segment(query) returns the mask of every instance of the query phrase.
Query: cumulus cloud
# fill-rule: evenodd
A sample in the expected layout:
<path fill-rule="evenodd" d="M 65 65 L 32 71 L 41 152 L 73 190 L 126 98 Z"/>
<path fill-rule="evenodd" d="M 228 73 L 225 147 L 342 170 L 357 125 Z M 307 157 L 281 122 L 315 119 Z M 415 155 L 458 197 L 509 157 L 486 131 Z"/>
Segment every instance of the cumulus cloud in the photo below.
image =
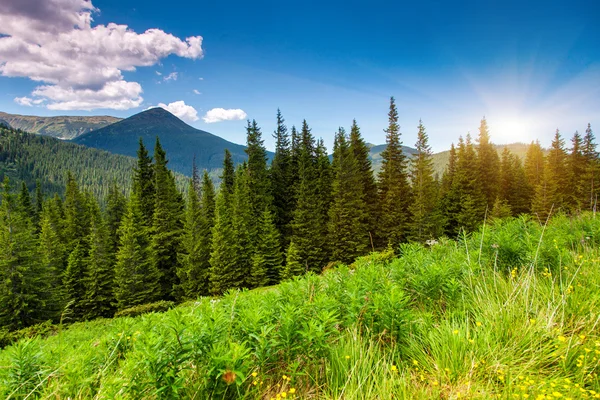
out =
<path fill-rule="evenodd" d="M 178 78 L 178 73 L 176 72 L 172 72 L 163 78 L 165 82 L 166 81 L 172 80 L 176 81 Z"/>
<path fill-rule="evenodd" d="M 199 95 L 202 93 L 200 92 L 196 89 L 194 89 L 193 92 L 194 93 L 197 95 Z"/>
<path fill-rule="evenodd" d="M 180 100 L 168 104 L 160 103 L 156 106 L 162 108 L 170 112 L 179 118 L 187 122 L 193 122 L 198 120 L 197 110 L 193 107 L 189 105 L 186 105 L 184 101 Z"/>
<path fill-rule="evenodd" d="M 243 110 L 239 109 L 232 109 L 214 108 L 209 110 L 203 118 L 204 122 L 209 123 L 214 123 L 223 121 L 234 120 L 241 120 L 246 119 L 247 115 Z"/>
<path fill-rule="evenodd" d="M 136 33 L 127 26 L 113 23 L 92 26 L 92 14 L 98 11 L 89 0 L 2 0 L 0 4 L 0 75 L 8 77 L 25 77 L 46 84 L 35 89 L 32 96 L 42 96 L 49 101 L 47 107 L 51 109 L 84 109 L 103 108 L 126 109 L 139 106 L 143 100 L 141 96 L 142 89 L 139 83 L 125 81 L 122 71 L 135 71 L 137 67 L 151 66 L 170 55 L 193 59 L 203 57 L 202 37 L 196 36 L 180 39 L 159 29 L 149 29 L 142 33 Z"/>
<path fill-rule="evenodd" d="M 33 105 L 32 103 L 33 99 L 26 97 L 17 97 L 13 100 L 18 104 L 24 106 L 32 107 Z"/>

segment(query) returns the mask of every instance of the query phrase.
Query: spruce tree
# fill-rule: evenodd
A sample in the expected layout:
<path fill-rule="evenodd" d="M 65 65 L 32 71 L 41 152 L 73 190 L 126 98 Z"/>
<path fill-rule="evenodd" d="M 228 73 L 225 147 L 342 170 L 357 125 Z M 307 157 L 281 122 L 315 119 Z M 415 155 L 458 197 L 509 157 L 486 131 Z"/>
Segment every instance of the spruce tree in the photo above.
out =
<path fill-rule="evenodd" d="M 437 185 L 433 175 L 433 170 L 432 151 L 428 141 L 428 136 L 421 120 L 418 127 L 418 133 L 416 145 L 417 154 L 410 160 L 410 178 L 412 185 L 413 200 L 409 208 L 412 219 L 410 225 L 409 238 L 415 241 L 422 242 L 440 235 L 440 219 L 437 211 L 438 193 Z"/>
<path fill-rule="evenodd" d="M 180 251 L 183 226 L 182 219 L 183 215 L 183 201 L 181 195 L 177 189 L 173 174 L 167 167 L 166 154 L 157 137 L 154 156 L 155 196 L 153 218 L 151 232 L 151 255 L 154 268 L 161 273 L 161 281 L 160 298 L 171 300 L 175 298 L 175 291 L 178 284 L 177 270 L 179 269 L 179 262 L 178 255 Z"/>
<path fill-rule="evenodd" d="M 302 257 L 299 252 L 298 248 L 292 240 L 287 250 L 286 261 L 285 265 L 283 268 L 281 278 L 282 280 L 286 280 L 303 274 L 307 271 L 306 263 L 304 263 Z"/>
<path fill-rule="evenodd" d="M 66 304 L 69 311 L 65 314 L 71 319 L 77 321 L 82 319 L 86 313 L 84 297 L 86 293 L 84 279 L 87 269 L 86 260 L 87 256 L 84 242 L 77 242 L 74 248 L 69 254 L 63 280 L 65 299 Z"/>
<path fill-rule="evenodd" d="M 463 228 L 468 232 L 474 231 L 483 220 L 486 213 L 486 198 L 481 189 L 481 182 L 479 178 L 478 161 L 476 153 L 469 134 L 468 133 L 465 140 L 459 139 L 458 157 L 452 191 L 455 191 L 455 195 L 460 199 L 458 212 L 456 218 L 459 228 Z"/>
<path fill-rule="evenodd" d="M 569 189 L 566 193 L 566 207 L 572 211 L 581 211 L 585 206 L 582 200 L 584 199 L 586 190 L 585 186 L 584 175 L 587 167 L 586 158 L 583 153 L 583 139 L 580 134 L 576 130 L 571 141 L 571 151 L 567 158 L 568 170 Z"/>
<path fill-rule="evenodd" d="M 89 244 L 89 250 L 86 262 L 87 266 L 84 279 L 85 293 L 83 304 L 86 319 L 91 319 L 99 317 L 111 317 L 115 311 L 113 305 L 115 301 L 113 293 L 114 285 L 114 280 L 113 255 L 106 227 L 104 222 L 97 202 L 93 201 L 91 204 L 91 219 L 90 234 L 87 241 Z"/>
<path fill-rule="evenodd" d="M 28 216 L 35 225 L 36 214 L 34 206 L 32 201 L 31 196 L 27 187 L 25 181 L 22 181 L 18 201 L 20 209 Z"/>
<path fill-rule="evenodd" d="M 225 153 L 223 167 L 223 172 L 221 176 L 220 175 L 221 181 L 221 188 L 228 191 L 229 194 L 233 193 L 235 175 L 235 171 L 231 154 L 228 149 L 225 149 Z"/>
<path fill-rule="evenodd" d="M 370 244 L 378 240 L 375 238 L 377 231 L 377 224 L 379 212 L 379 200 L 376 182 L 372 168 L 372 164 L 370 158 L 370 150 L 366 143 L 362 137 L 358 126 L 356 120 L 353 120 L 350 135 L 350 150 L 353 154 L 358 166 L 358 172 L 360 176 L 360 182 L 363 199 L 361 207 L 364 211 L 364 215 L 366 227 L 369 233 Z"/>
<path fill-rule="evenodd" d="M 152 159 L 149 155 L 149 153 L 145 146 L 141 137 L 139 138 L 139 147 L 137 151 L 137 164 L 133 172 L 133 186 L 132 191 L 136 196 L 140 204 L 140 209 L 144 218 L 141 222 L 149 228 L 152 224 L 155 205 L 154 206 L 156 192 L 155 185 L 155 170 L 152 164 Z"/>
<path fill-rule="evenodd" d="M 281 249 L 281 241 L 279 232 L 276 228 L 274 218 L 268 208 L 266 207 L 261 217 L 258 234 L 258 240 L 253 260 L 252 272 L 254 281 L 259 283 L 264 272 L 264 281 L 259 285 L 261 286 L 277 284 L 281 278 L 283 262 L 283 255 Z"/>
<path fill-rule="evenodd" d="M 0 325 L 11 330 L 19 329 L 42 321 L 45 316 L 44 294 L 48 278 L 41 266 L 35 229 L 27 212 L 20 207 L 13 195 L 9 180 L 5 177 L 0 208 Z"/>
<path fill-rule="evenodd" d="M 329 161 L 324 159 L 327 155 L 323 156 L 321 149 L 317 156 L 317 146 L 306 121 L 304 121 L 299 141 L 298 158 L 298 182 L 295 189 L 297 203 L 293 213 L 292 228 L 292 239 L 303 265 L 308 265 L 308 270 L 320 272 L 327 262 L 326 235 L 326 217 L 323 213 L 326 209 L 327 197 L 331 195 L 323 193 L 328 181 L 326 165 Z"/>
<path fill-rule="evenodd" d="M 485 198 L 486 206 L 491 209 L 498 194 L 499 174 L 499 159 L 498 154 L 494 146 L 490 141 L 489 129 L 485 117 L 480 122 L 477 150 L 478 174 L 482 193 Z"/>
<path fill-rule="evenodd" d="M 568 209 L 568 203 L 570 188 L 568 187 L 569 177 L 567 162 L 567 154 L 565 148 L 565 144 L 564 140 L 561 136 L 559 130 L 557 129 L 548 154 L 545 168 L 549 169 L 548 174 L 545 174 L 544 179 L 549 179 L 553 181 L 547 183 L 556 188 L 555 189 L 553 196 L 550 200 L 554 206 L 554 210 L 564 209 Z"/>
<path fill-rule="evenodd" d="M 117 252 L 120 239 L 119 234 L 119 227 L 126 212 L 127 205 L 127 201 L 124 195 L 115 182 L 113 181 L 109 188 L 108 194 L 106 198 L 106 227 L 108 236 L 108 240 L 111 256 L 113 259 Z"/>
<path fill-rule="evenodd" d="M 42 191 L 41 184 L 40 180 L 38 179 L 36 180 L 35 201 L 35 212 L 38 230 L 39 230 L 40 221 L 40 217 L 42 212 L 44 200 L 44 195 Z"/>
<path fill-rule="evenodd" d="M 181 252 L 179 255 L 179 266 L 177 273 L 180 282 L 180 286 L 177 292 L 179 299 L 192 299 L 205 294 L 208 271 L 202 263 L 201 252 L 201 244 L 203 223 L 200 202 L 194 179 L 190 179 L 188 189 L 184 224 L 181 247 Z"/>
<path fill-rule="evenodd" d="M 451 143 L 451 147 L 449 153 L 449 160 L 448 165 L 443 174 L 440 186 L 440 190 L 438 206 L 438 212 L 441 217 L 441 224 L 444 234 L 452 236 L 458 232 L 459 228 L 459 224 L 457 218 L 459 212 L 460 200 L 460 196 L 457 191 L 457 187 L 454 183 L 457 165 L 457 157 L 455 145 Z"/>
<path fill-rule="evenodd" d="M 333 174 L 332 196 L 333 200 L 329 212 L 329 244 L 332 250 L 332 258 L 343 263 L 352 263 L 357 257 L 367 253 L 370 241 L 365 208 L 363 188 L 359 166 L 354 154 L 351 150 L 344 131 L 341 127 L 335 137 L 332 168 Z"/>
<path fill-rule="evenodd" d="M 209 281 L 209 289 L 210 293 L 216 295 L 221 294 L 231 288 L 238 288 L 243 286 L 244 280 L 244 276 L 239 276 L 237 265 L 238 257 L 236 253 L 237 249 L 237 242 L 233 222 L 233 212 L 231 202 L 232 195 L 226 188 L 222 186 L 217 196 L 216 202 L 215 223 L 212 230 L 212 239 L 210 260 Z"/>
<path fill-rule="evenodd" d="M 275 217 L 275 223 L 278 230 L 282 235 L 282 244 L 284 248 L 289 241 L 291 234 L 289 223 L 291 222 L 294 202 L 293 197 L 289 195 L 290 188 L 293 186 L 292 177 L 292 152 L 290 140 L 284 120 L 279 109 L 277 110 L 277 127 L 273 135 L 276 142 L 275 154 L 271 164 L 270 173 L 270 183 L 272 191 L 273 201 L 273 206 Z"/>
<path fill-rule="evenodd" d="M 68 171 L 64 207 L 64 237 L 67 255 L 79 244 L 83 245 L 81 251 L 85 252 L 87 250 L 82 241 L 89 235 L 90 217 L 87 203 L 85 195 L 80 191 L 78 186 L 72 173 Z"/>
<path fill-rule="evenodd" d="M 511 211 L 512 215 L 517 215 L 529 212 L 534 189 L 530 187 L 520 160 L 517 156 L 511 153 L 508 147 L 504 147 L 502 154 L 500 168 L 500 177 L 499 192 L 497 200 L 505 201 Z M 495 209 L 503 205 L 502 203 L 494 204 Z M 506 208 L 501 209 L 506 211 Z"/>
<path fill-rule="evenodd" d="M 248 156 L 247 167 L 246 171 L 250 193 L 250 203 L 253 219 L 258 222 L 265 206 L 272 207 L 272 200 L 269 176 L 267 168 L 267 155 L 260 129 L 254 119 L 251 124 L 248 120 L 247 131 L 247 145 L 245 151 Z"/>
<path fill-rule="evenodd" d="M 252 258 L 254 254 L 256 244 L 258 227 L 253 213 L 251 196 L 252 192 L 248 167 L 245 163 L 237 168 L 236 173 L 232 203 L 234 237 L 235 241 L 236 267 L 235 276 L 245 279 L 244 286 L 249 287 L 258 287 L 261 283 L 254 281 L 251 273 L 252 263 Z"/>
<path fill-rule="evenodd" d="M 115 288 L 114 293 L 118 310 L 156 301 L 160 299 L 160 273 L 150 259 L 150 240 L 148 229 L 144 223 L 145 216 L 142 211 L 142 204 L 134 191 L 130 197 L 126 212 L 119 229 L 120 244 L 116 259 L 115 274 Z"/>
<path fill-rule="evenodd" d="M 530 187 L 535 188 L 542 182 L 544 174 L 544 170 L 545 162 L 544 152 L 539 142 L 539 141 L 532 142 L 528 147 L 525 159 L 524 167 L 528 182 Z"/>
<path fill-rule="evenodd" d="M 532 212 L 538 219 L 539 223 L 545 223 L 550 215 L 557 212 L 558 187 L 553 170 L 546 165 L 544 168 L 544 174 L 540 183 L 536 186 L 534 196 L 532 202 Z"/>
<path fill-rule="evenodd" d="M 582 177 L 583 195 L 581 203 L 583 208 L 589 210 L 595 210 L 596 208 L 599 177 L 600 169 L 599 156 L 596 147 L 595 138 L 589 122 L 583 141 L 583 153 L 586 163 L 586 167 Z"/>
<path fill-rule="evenodd" d="M 379 175 L 379 193 L 381 209 L 380 224 L 380 235 L 381 239 L 380 246 L 390 245 L 396 247 L 407 238 L 410 220 L 409 207 L 411 201 L 411 196 L 407 173 L 407 161 L 402 149 L 401 135 L 398 123 L 398 114 L 394 98 L 391 96 L 388 116 L 389 124 L 386 130 L 386 149 L 381 153 L 382 159 L 382 166 Z"/>
<path fill-rule="evenodd" d="M 200 241 L 198 251 L 198 260 L 200 268 L 205 272 L 203 281 L 199 283 L 198 290 L 201 295 L 209 295 L 209 281 L 210 261 L 212 238 L 212 231 L 215 219 L 215 191 L 212 180 L 209 176 L 207 171 L 203 172 L 200 201 L 201 221 L 201 225 L 199 235 Z"/>

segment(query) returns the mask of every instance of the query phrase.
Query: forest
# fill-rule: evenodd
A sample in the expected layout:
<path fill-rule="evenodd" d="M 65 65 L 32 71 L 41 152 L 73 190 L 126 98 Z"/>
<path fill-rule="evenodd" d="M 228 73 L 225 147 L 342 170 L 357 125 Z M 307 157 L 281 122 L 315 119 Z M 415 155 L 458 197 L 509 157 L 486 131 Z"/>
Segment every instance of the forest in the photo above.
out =
<path fill-rule="evenodd" d="M 73 322 L 124 314 L 143 306 L 196 299 L 202 296 L 221 295 L 233 289 L 251 289 L 273 285 L 309 272 L 319 273 L 341 263 L 347 264 L 374 251 L 387 250 L 397 253 L 407 243 L 434 244 L 443 237 L 455 238 L 477 230 L 486 221 L 527 214 L 543 224 L 553 214 L 575 215 L 588 210 L 595 211 L 600 170 L 594 135 L 589 124 L 584 136 L 575 132 L 568 147 L 558 129 L 546 156 L 538 141 L 530 144 L 524 161 L 506 149 L 500 155 L 494 150 L 486 120 L 482 119 L 477 138 L 461 137 L 451 149 L 449 163 L 441 178 L 433 173 L 431 148 L 424 124 L 419 122 L 415 156 L 403 155 L 397 107 L 391 97 L 381 171 L 375 177 L 368 156 L 368 147 L 355 120 L 348 133 L 342 128 L 336 133 L 331 161 L 323 141 L 314 137 L 307 122 L 288 130 L 281 112 L 277 113 L 276 152 L 269 166 L 260 128 L 255 121 L 247 122 L 247 162 L 235 166 L 227 150 L 218 191 L 207 172 L 195 168 L 185 190 L 179 190 L 175 174 L 168 169 L 168 157 L 157 138 L 152 155 L 140 139 L 137 161 L 130 170 L 131 190 L 125 188 L 122 167 L 116 170 L 120 181 L 90 177 L 90 187 L 79 187 L 72 171 L 66 175 L 64 196 L 43 190 L 49 186 L 41 178 L 33 195 L 24 181 L 5 178 L 1 192 L 0 219 L 0 327 L 12 331 L 49 321 Z M 3 129 L 3 144 L 34 139 L 23 133 Z M 48 181 L 57 179 L 48 171 Z M 104 189 L 92 189 L 96 183 Z"/>

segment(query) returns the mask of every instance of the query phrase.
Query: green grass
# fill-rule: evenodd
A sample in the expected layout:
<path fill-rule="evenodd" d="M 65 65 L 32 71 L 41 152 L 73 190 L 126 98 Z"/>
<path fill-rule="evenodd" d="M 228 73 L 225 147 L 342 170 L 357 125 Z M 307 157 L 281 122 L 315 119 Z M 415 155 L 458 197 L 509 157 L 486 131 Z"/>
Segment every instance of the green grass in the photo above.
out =
<path fill-rule="evenodd" d="M 358 259 L 352 266 L 341 266 L 325 271 L 322 276 L 309 275 L 271 288 L 246 292 L 232 292 L 219 299 L 203 298 L 163 313 L 74 324 L 54 336 L 24 340 L 0 352 L 0 398 L 196 399 L 278 399 L 286 398 L 329 399 L 475 399 L 600 398 L 598 375 L 600 303 L 600 220 L 590 214 L 577 218 L 557 217 L 546 227 L 526 218 L 500 221 L 458 241 L 444 240 L 430 247 L 413 244 L 403 245 L 395 257 L 385 252 Z"/>

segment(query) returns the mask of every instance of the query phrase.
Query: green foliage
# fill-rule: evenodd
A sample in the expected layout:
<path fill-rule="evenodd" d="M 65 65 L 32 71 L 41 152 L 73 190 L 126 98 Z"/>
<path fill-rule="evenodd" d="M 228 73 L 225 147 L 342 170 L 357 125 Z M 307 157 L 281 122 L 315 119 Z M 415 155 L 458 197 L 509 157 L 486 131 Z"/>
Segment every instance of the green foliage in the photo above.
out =
<path fill-rule="evenodd" d="M 257 287 L 275 284 L 279 282 L 283 263 L 283 257 L 280 246 L 281 241 L 279 233 L 276 228 L 273 217 L 268 208 L 265 208 L 261 217 L 258 234 L 258 241 L 256 245 L 256 250 L 252 259 L 251 276 L 252 283 Z"/>
<path fill-rule="evenodd" d="M 162 300 L 152 303 L 148 303 L 139 305 L 121 310 L 114 314 L 115 318 L 120 317 L 133 317 L 149 313 L 165 312 L 171 309 L 175 306 L 175 302 Z"/>

